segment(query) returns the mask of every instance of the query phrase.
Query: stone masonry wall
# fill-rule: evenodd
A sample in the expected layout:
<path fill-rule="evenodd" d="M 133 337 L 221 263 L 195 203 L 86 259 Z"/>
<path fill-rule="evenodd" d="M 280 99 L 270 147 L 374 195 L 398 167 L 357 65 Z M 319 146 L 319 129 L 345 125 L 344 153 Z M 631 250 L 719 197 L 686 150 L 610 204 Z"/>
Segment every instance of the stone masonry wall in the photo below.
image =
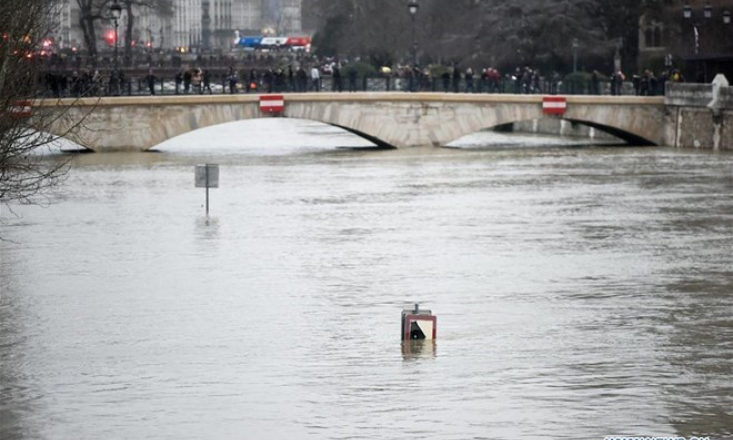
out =
<path fill-rule="evenodd" d="M 713 85 L 687 84 L 669 84 L 665 98 L 665 103 L 668 107 L 668 111 L 672 114 L 675 125 L 675 139 L 674 146 L 680 148 L 692 148 L 733 151 L 733 87 L 720 87 L 717 96 L 717 101 L 718 108 L 714 110 L 711 104 L 715 97 Z"/>

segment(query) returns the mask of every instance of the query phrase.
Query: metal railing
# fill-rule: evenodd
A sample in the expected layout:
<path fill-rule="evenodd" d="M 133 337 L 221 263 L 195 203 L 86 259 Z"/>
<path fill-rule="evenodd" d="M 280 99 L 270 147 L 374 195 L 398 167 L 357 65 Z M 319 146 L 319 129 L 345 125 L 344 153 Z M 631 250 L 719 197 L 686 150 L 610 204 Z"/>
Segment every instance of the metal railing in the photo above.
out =
<path fill-rule="evenodd" d="M 566 81 L 546 79 L 529 83 L 523 83 L 510 77 L 492 81 L 480 79 L 468 80 L 463 77 L 459 80 L 427 77 L 415 78 L 384 75 L 338 78 L 327 76 L 314 80 L 309 78 L 268 75 L 253 78 L 239 77 L 233 82 L 226 74 L 216 74 L 200 82 L 191 82 L 175 77 L 123 76 L 119 81 L 110 76 L 88 77 L 44 77 L 41 81 L 42 96 L 51 97 L 94 96 L 124 96 L 259 93 L 372 92 L 398 92 L 529 94 L 599 95 L 664 95 L 664 85 L 660 83 L 642 88 L 633 81 L 627 81 L 619 86 L 607 81 Z"/>

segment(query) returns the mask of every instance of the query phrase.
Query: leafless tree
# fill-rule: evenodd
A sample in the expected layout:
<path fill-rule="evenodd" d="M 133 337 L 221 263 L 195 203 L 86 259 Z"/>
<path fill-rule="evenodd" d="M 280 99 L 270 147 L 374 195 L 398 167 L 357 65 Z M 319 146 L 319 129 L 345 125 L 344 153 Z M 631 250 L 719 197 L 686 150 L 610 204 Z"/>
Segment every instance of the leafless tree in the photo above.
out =
<path fill-rule="evenodd" d="M 97 41 L 96 22 L 108 19 L 108 0 L 76 0 L 80 12 L 79 21 L 88 55 L 95 61 L 98 52 L 97 47 Z"/>
<path fill-rule="evenodd" d="M 39 149 L 50 144 L 56 138 L 48 133 L 51 125 L 60 124 L 72 131 L 80 122 L 66 120 L 67 114 L 64 110 L 64 105 L 42 99 L 39 77 L 41 72 L 35 54 L 48 30 L 49 16 L 51 9 L 47 0 L 2 0 L 0 4 L 0 28 L 2 32 L 0 43 L 0 206 L 6 206 L 11 202 L 36 203 L 61 182 L 68 172 L 69 158 L 39 154 Z"/>
<path fill-rule="evenodd" d="M 97 45 L 99 40 L 97 33 L 97 24 L 103 22 L 109 23 L 111 19 L 110 6 L 114 0 L 75 0 L 80 11 L 80 25 L 84 38 L 85 46 L 90 57 L 95 60 L 98 53 Z M 124 28 L 122 41 L 125 56 L 130 60 L 132 53 L 132 43 L 136 25 L 136 18 L 142 10 L 148 9 L 162 18 L 171 18 L 175 9 L 172 0 L 117 0 L 125 12 L 124 17 Z"/>
<path fill-rule="evenodd" d="M 126 12 L 125 17 L 125 33 L 124 46 L 125 56 L 128 60 L 132 58 L 132 41 L 133 43 L 137 23 L 136 18 L 141 11 L 146 9 L 154 13 L 161 18 L 169 18 L 173 16 L 174 10 L 174 6 L 172 0 L 122 0 L 120 3 Z"/>

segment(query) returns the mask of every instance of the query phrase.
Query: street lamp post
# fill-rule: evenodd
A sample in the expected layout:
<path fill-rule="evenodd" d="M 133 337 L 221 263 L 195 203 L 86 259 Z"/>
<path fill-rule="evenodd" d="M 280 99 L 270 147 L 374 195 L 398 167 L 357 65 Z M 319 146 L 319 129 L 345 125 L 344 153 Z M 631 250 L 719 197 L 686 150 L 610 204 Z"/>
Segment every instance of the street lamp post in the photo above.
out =
<path fill-rule="evenodd" d="M 703 24 L 703 23 L 693 20 L 693 8 L 687 3 L 683 8 L 683 17 L 692 24 L 695 39 L 694 42 L 694 51 L 695 55 L 698 55 L 700 50 L 699 29 Z M 707 22 L 713 17 L 713 10 L 712 5 L 708 4 L 703 7 L 703 13 L 704 21 Z M 730 10 L 724 10 L 722 13 L 722 20 L 725 25 L 729 25 L 731 22 L 731 14 Z"/>
<path fill-rule="evenodd" d="M 408 6 L 408 10 L 411 16 L 412 26 L 412 52 L 413 69 L 417 64 L 417 42 L 415 34 L 415 18 L 417 13 L 419 9 L 419 4 L 418 6 L 417 0 L 410 0 Z"/>
<path fill-rule="evenodd" d="M 699 28 L 708 22 L 710 22 L 713 16 L 713 8 L 710 4 L 706 4 L 703 8 L 703 16 L 704 20 L 702 22 L 694 19 L 693 9 L 689 4 L 685 4 L 683 8 L 683 16 L 685 20 L 691 23 L 693 29 L 694 41 L 693 50 L 694 48 L 694 54 L 697 59 L 700 53 L 700 30 Z M 722 13 L 722 20 L 724 25 L 729 25 L 731 22 L 731 12 L 725 9 Z M 698 73 L 697 76 L 700 77 L 699 60 L 696 60 Z"/>
<path fill-rule="evenodd" d="M 700 23 L 692 21 L 693 15 L 692 7 L 687 3 L 683 8 L 683 17 L 687 20 L 691 22 L 693 28 L 694 40 L 694 54 L 698 56 L 700 47 L 699 30 Z M 705 5 L 703 14 L 706 20 L 712 17 L 712 9 L 710 5 Z"/>
<path fill-rule="evenodd" d="M 112 74 L 114 78 L 115 90 L 114 89 L 115 94 L 119 94 L 120 81 L 118 59 L 118 48 L 119 44 L 118 42 L 119 38 L 118 33 L 119 20 L 121 16 L 122 10 L 122 6 L 118 2 L 118 0 L 114 0 L 113 4 L 110 7 L 110 13 L 114 23 L 114 45 L 113 68 L 113 72 Z"/>
<path fill-rule="evenodd" d="M 146 29 L 149 35 L 149 38 L 147 43 L 148 51 L 148 67 L 151 68 L 152 66 L 153 61 L 154 45 L 154 41 L 153 32 L 151 28 Z"/>
<path fill-rule="evenodd" d="M 572 42 L 573 60 L 573 73 L 577 73 L 577 61 L 578 55 L 579 41 L 577 38 L 573 38 Z"/>

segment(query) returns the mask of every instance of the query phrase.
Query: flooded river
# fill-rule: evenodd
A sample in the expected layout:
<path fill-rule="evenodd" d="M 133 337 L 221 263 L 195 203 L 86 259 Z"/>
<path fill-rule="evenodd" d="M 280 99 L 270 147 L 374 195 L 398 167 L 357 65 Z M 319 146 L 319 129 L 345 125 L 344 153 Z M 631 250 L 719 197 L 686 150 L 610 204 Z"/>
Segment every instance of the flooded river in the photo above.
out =
<path fill-rule="evenodd" d="M 733 437 L 733 154 L 666 149 L 568 145 L 547 139 L 514 143 L 489 136 L 457 143 L 455 148 L 420 148 L 397 151 L 335 148 L 360 143 L 318 125 L 302 123 L 293 131 L 249 124 L 220 127 L 166 143 L 157 153 L 81 155 L 77 157 L 65 186 L 44 206 L 14 206 L 0 214 L 0 440 L 144 439 L 601 439 L 609 435 Z M 436 343 L 402 347 L 399 334 L 400 312 L 417 302 L 439 317 Z M 205 190 L 194 187 L 194 165 L 220 164 L 220 188 L 210 191 L 210 217 L 205 217 Z"/>

